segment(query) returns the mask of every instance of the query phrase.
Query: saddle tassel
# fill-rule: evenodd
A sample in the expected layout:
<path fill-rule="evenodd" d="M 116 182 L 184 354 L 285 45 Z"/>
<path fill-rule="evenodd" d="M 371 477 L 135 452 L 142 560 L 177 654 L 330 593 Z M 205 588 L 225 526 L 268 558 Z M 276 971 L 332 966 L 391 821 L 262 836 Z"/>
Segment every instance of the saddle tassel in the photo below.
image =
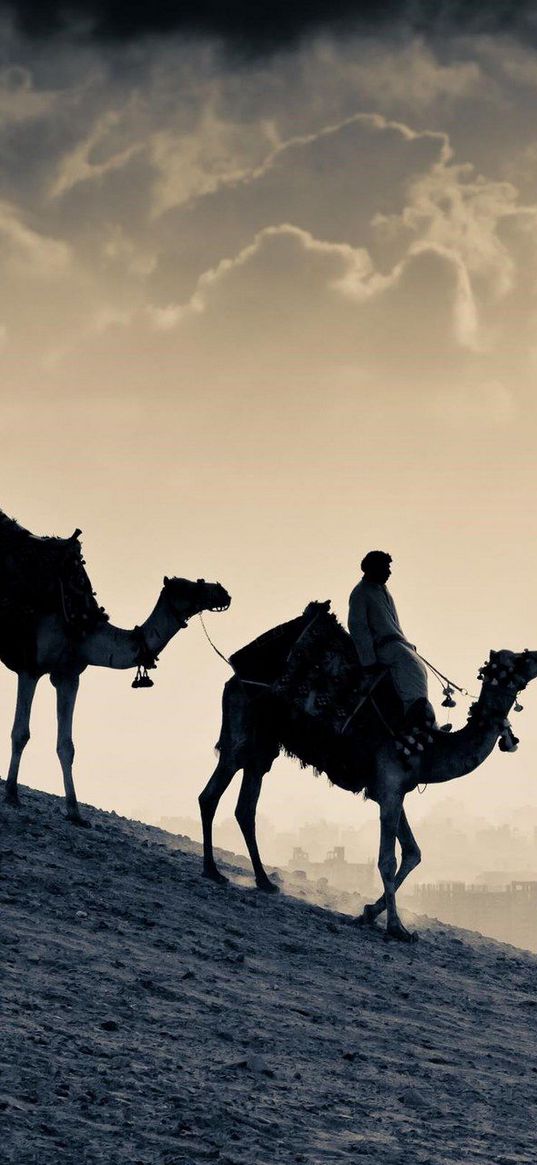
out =
<path fill-rule="evenodd" d="M 136 676 L 132 683 L 132 688 L 149 688 L 155 685 L 149 676 L 145 665 L 138 665 Z"/>

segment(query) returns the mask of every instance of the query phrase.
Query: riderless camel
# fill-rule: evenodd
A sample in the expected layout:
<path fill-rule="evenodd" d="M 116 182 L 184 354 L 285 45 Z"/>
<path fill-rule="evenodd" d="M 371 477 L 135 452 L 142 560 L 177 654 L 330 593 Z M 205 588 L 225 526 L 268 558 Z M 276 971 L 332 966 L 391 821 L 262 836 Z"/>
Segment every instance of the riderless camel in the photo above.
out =
<path fill-rule="evenodd" d="M 367 797 L 378 803 L 380 811 L 379 868 L 385 893 L 373 904 L 366 906 L 358 922 L 372 926 L 383 911 L 387 910 L 387 932 L 396 939 L 410 941 L 415 937 L 401 924 L 396 907 L 396 891 L 422 858 L 403 808 L 405 796 L 420 784 L 445 782 L 472 772 L 487 758 L 497 741 L 503 751 L 512 751 L 517 744 L 506 718 L 520 691 L 537 676 L 537 652 L 516 653 L 506 650 L 493 652 L 481 670 L 482 688 L 477 702 L 472 705 L 466 726 L 453 734 L 432 730 L 426 745 L 410 756 L 385 721 L 379 696 L 376 712 L 368 711 L 368 718 L 347 716 L 347 710 L 329 709 L 323 721 L 316 713 L 315 684 L 327 669 L 348 671 L 350 637 L 326 609 L 329 604 L 310 604 L 303 616 L 266 634 L 230 659 L 238 673 L 226 683 L 223 696 L 223 716 L 217 768 L 199 798 L 204 836 L 204 875 L 218 882 L 226 881 L 215 864 L 212 845 L 212 823 L 221 796 L 239 769 L 244 771 L 235 814 L 251 857 L 258 889 L 269 892 L 279 889 L 267 877 L 258 849 L 255 828 L 256 808 L 263 779 L 281 750 L 327 773 L 331 782 L 354 793 L 364 790 Z M 305 703 L 298 712 L 293 707 L 285 677 L 292 664 L 295 650 L 302 654 L 302 692 Z M 314 644 L 308 647 L 308 627 L 314 628 L 334 643 L 332 654 L 320 661 Z M 397 870 L 396 838 L 401 846 L 401 860 Z"/>
<path fill-rule="evenodd" d="M 57 693 L 57 751 L 63 774 L 68 820 L 77 826 L 87 825 L 79 813 L 72 771 L 74 754 L 72 723 L 80 676 L 88 666 L 122 669 L 138 668 L 133 687 L 153 686 L 146 669 L 153 667 L 159 654 L 192 616 L 204 610 L 224 610 L 232 600 L 221 584 L 167 577 L 153 610 L 141 625 L 129 630 L 113 626 L 102 608 L 97 607 L 81 555 L 77 529 L 70 539 L 37 538 L 0 512 L 0 660 L 18 675 L 18 691 L 12 735 L 12 751 L 5 792 L 6 802 L 18 806 L 17 780 L 22 753 L 30 737 L 30 714 L 37 683 L 47 673 Z"/>

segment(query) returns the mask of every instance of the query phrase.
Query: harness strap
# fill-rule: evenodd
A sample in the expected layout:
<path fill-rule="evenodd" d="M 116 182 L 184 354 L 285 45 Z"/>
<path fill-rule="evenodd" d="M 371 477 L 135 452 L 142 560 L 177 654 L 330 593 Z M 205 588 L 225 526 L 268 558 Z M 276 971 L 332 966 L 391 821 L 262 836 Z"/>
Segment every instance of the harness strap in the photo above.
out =
<path fill-rule="evenodd" d="M 400 642 L 406 644 L 407 642 L 402 635 L 396 633 L 392 633 L 384 636 L 375 642 L 374 646 L 380 648 L 389 644 L 393 642 Z"/>
<path fill-rule="evenodd" d="M 392 738 L 396 740 L 396 735 L 389 724 L 386 720 L 379 708 L 377 703 L 373 697 L 371 697 L 371 701 L 374 708 L 382 723 Z"/>
<path fill-rule="evenodd" d="M 300 642 L 319 617 L 322 612 L 318 610 L 302 631 L 298 637 L 293 643 L 287 656 L 286 663 L 288 663 L 297 647 Z"/>
<path fill-rule="evenodd" d="M 349 724 L 364 704 L 370 699 L 374 707 L 376 707 L 372 698 L 372 694 L 379 683 L 387 673 L 388 669 L 384 669 L 374 680 L 367 692 L 362 696 L 353 712 L 348 717 L 341 730 L 341 735 L 345 732 Z"/>

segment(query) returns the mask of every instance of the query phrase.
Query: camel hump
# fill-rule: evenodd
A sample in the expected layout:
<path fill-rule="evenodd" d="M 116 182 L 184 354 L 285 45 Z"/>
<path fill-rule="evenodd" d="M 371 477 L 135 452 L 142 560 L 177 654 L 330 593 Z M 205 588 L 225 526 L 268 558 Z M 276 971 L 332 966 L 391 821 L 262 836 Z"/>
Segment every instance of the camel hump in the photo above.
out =
<path fill-rule="evenodd" d="M 31 624 L 44 615 L 57 614 L 61 616 L 75 637 L 86 634 L 107 617 L 103 609 L 98 606 L 91 583 L 86 571 L 79 538 L 82 531 L 78 528 L 67 538 L 35 535 L 0 511 L 0 613 L 5 630 L 6 621 L 13 620 Z"/>
<path fill-rule="evenodd" d="M 236 673 L 241 679 L 272 684 L 280 678 L 290 652 L 297 641 L 312 620 L 319 614 L 328 612 L 330 608 L 330 600 L 322 602 L 313 601 L 308 604 L 302 614 L 291 620 L 277 626 L 264 633 L 230 656 L 230 662 Z"/>
<path fill-rule="evenodd" d="M 6 541 L 14 546 L 23 547 L 25 543 L 56 546 L 59 551 L 62 547 L 66 549 L 71 548 L 79 539 L 82 533 L 81 529 L 77 527 L 70 537 L 48 536 L 36 535 L 21 525 L 17 520 L 10 517 L 0 510 L 0 547 L 4 548 Z"/>

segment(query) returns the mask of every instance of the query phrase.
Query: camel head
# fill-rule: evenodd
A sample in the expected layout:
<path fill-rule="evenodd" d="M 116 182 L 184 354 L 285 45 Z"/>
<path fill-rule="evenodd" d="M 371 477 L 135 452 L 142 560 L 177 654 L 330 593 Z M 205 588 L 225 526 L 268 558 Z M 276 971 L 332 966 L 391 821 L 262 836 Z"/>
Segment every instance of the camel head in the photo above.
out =
<path fill-rule="evenodd" d="M 178 618 L 188 618 L 204 610 L 219 611 L 227 610 L 232 599 L 220 583 L 209 583 L 202 579 L 195 581 L 175 577 L 171 578 L 165 577 L 163 594 L 167 603 Z"/>
<path fill-rule="evenodd" d="M 531 680 L 537 678 L 537 651 L 526 650 L 518 653 L 503 649 L 498 651 L 491 651 L 489 658 L 480 670 L 479 677 L 487 687 L 511 690 L 514 695 L 519 691 L 524 689 Z"/>

